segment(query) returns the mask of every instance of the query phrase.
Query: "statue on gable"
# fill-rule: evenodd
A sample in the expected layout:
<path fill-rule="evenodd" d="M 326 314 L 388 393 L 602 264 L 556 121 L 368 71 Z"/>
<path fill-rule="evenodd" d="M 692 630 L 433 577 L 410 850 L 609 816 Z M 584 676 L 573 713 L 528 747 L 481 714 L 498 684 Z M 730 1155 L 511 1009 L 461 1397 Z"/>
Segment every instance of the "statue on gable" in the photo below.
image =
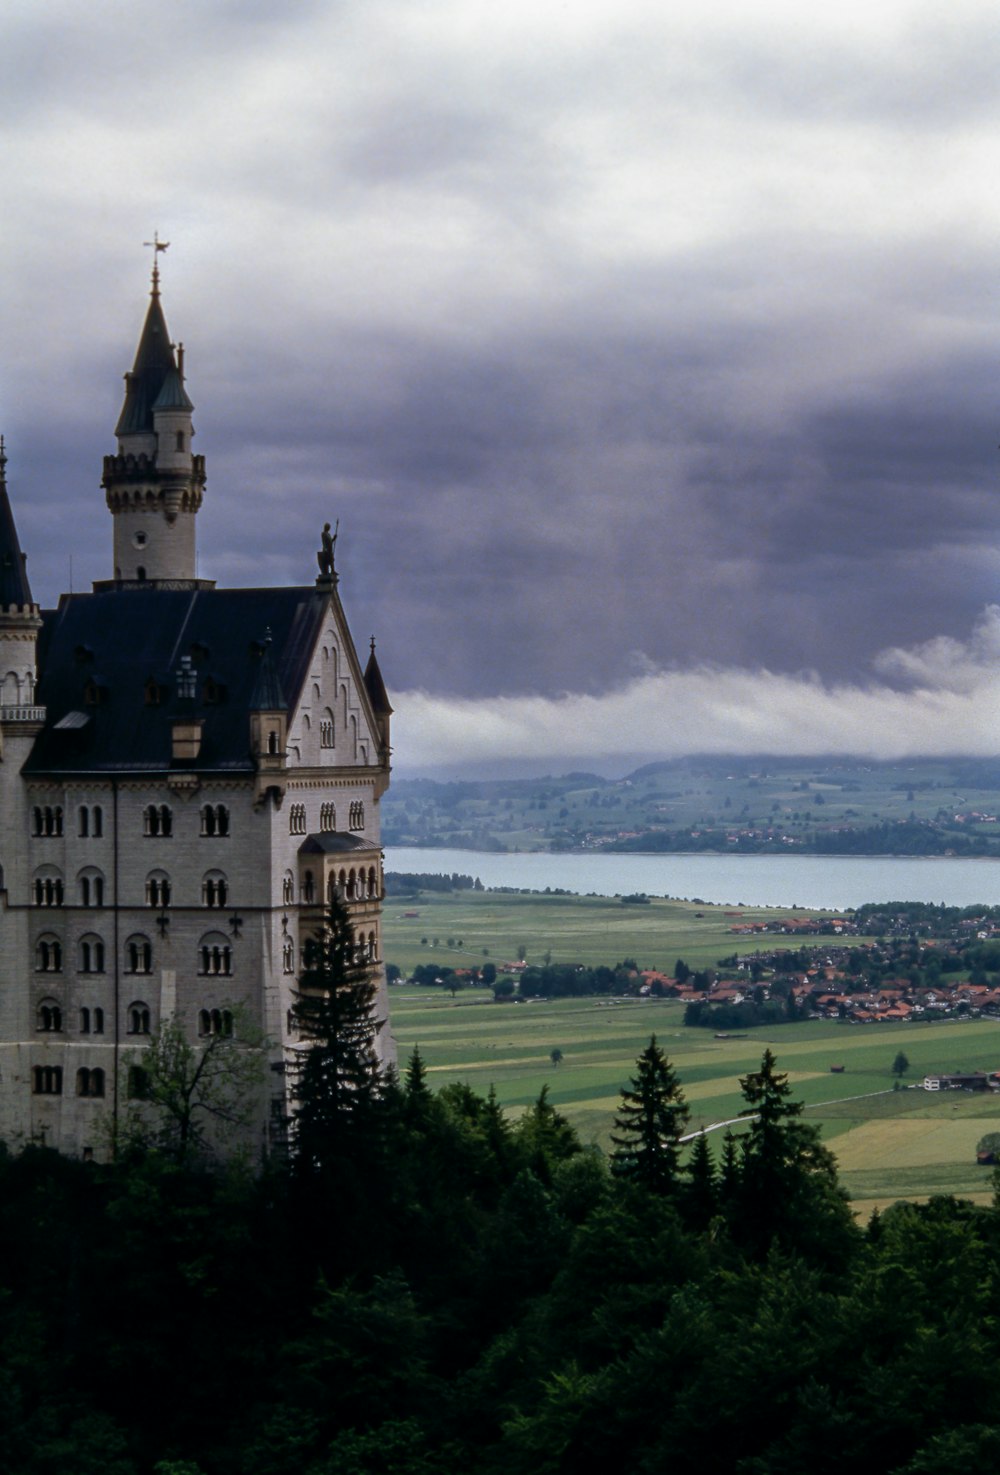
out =
<path fill-rule="evenodd" d="M 325 522 L 321 536 L 321 549 L 316 553 L 321 577 L 332 577 L 335 572 L 334 562 L 335 558 L 335 547 L 339 531 L 339 518 L 332 534 L 330 522 Z"/>

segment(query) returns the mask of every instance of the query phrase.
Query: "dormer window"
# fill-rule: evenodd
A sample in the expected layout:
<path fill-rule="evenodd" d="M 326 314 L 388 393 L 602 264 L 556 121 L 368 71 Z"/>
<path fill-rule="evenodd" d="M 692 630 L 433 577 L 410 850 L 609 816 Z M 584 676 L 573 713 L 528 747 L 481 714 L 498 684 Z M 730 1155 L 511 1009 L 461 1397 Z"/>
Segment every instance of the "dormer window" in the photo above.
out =
<path fill-rule="evenodd" d="M 177 697 L 183 699 L 194 699 L 197 692 L 197 676 L 192 664 L 190 655 L 186 655 L 181 658 L 180 665 L 176 674 L 177 686 Z"/>

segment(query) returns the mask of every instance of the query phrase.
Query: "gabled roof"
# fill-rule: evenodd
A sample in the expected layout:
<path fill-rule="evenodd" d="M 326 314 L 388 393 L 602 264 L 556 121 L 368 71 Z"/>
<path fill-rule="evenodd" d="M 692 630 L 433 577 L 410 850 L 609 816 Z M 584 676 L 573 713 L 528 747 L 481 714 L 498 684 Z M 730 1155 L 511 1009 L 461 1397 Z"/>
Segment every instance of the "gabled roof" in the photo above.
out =
<path fill-rule="evenodd" d="M 341 853 L 359 851 L 370 851 L 376 848 L 372 842 L 348 833 L 336 831 L 309 835 L 299 846 L 298 854 Z"/>
<path fill-rule="evenodd" d="M 47 721 L 24 768 L 26 773 L 166 771 L 172 767 L 172 724 L 175 719 L 198 717 L 203 722 L 198 770 L 253 772 L 248 717 L 262 681 L 266 631 L 271 631 L 272 680 L 293 706 L 301 695 L 322 624 L 328 617 L 328 595 L 312 587 L 233 590 L 112 590 L 63 597 L 57 610 L 44 612 L 40 637 L 38 701 L 47 707 Z M 178 693 L 177 672 L 187 656 L 195 674 L 194 697 Z M 151 672 L 161 689 L 159 702 L 146 701 Z M 82 726 L 66 727 L 67 714 L 83 712 L 88 719 Z M 95 672 L 100 672 L 100 693 L 93 691 Z"/>

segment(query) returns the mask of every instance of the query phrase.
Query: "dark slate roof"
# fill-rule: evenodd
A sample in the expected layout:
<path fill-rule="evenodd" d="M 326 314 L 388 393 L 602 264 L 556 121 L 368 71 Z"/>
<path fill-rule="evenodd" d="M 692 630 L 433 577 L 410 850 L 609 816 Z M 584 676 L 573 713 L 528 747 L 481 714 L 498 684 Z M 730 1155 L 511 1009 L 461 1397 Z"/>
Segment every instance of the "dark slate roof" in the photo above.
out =
<path fill-rule="evenodd" d="M 193 410 L 194 406 L 185 389 L 179 370 L 172 367 L 166 374 L 161 388 L 152 406 L 153 410 L 182 409 L 188 411 Z"/>
<path fill-rule="evenodd" d="M 355 835 L 344 832 L 324 832 L 324 833 L 309 835 L 299 847 L 298 854 L 337 853 L 360 851 L 373 851 L 376 847 L 373 842 L 361 839 Z"/>
<path fill-rule="evenodd" d="M 177 367 L 158 293 L 154 290 L 140 338 L 132 371 L 126 377 L 126 395 L 115 433 L 119 435 L 153 430 L 152 411 L 170 373 L 177 374 Z"/>
<path fill-rule="evenodd" d="M 257 712 L 279 712 L 287 709 L 273 654 L 273 644 L 269 631 L 265 639 L 263 652 L 259 662 L 257 679 L 250 701 L 250 710 Z"/>
<path fill-rule="evenodd" d="M 270 629 L 275 678 L 294 703 L 300 693 L 328 606 L 327 595 L 313 587 L 234 590 L 193 590 L 133 589 L 64 596 L 57 610 L 44 612 L 40 637 L 38 703 L 46 705 L 47 719 L 24 770 L 28 774 L 75 772 L 156 772 L 184 766 L 172 763 L 172 721 L 182 717 L 203 720 L 202 750 L 194 768 L 198 771 L 253 772 L 248 717 L 261 674 L 266 632 Z M 183 656 L 190 657 L 197 677 L 195 698 L 177 695 L 177 672 Z M 146 704 L 146 687 L 150 681 L 162 691 L 158 705 Z M 211 683 L 222 699 L 207 702 L 204 689 Z M 85 713 L 86 723 L 64 721 L 70 713 Z M 87 687 L 99 700 L 87 703 Z"/>
<path fill-rule="evenodd" d="M 6 610 L 12 605 L 20 607 L 33 604 L 24 558 L 21 549 L 7 493 L 5 472 L 6 456 L 0 447 L 0 606 Z"/>

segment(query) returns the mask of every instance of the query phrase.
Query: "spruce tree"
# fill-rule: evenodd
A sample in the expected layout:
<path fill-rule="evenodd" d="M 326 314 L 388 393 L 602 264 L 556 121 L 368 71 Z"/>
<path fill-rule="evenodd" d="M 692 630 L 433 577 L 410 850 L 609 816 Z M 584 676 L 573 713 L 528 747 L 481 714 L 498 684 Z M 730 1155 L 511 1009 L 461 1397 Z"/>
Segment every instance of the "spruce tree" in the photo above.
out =
<path fill-rule="evenodd" d="M 337 898 L 329 906 L 321 932 L 304 945 L 304 969 L 293 1008 L 293 1018 L 302 1042 L 292 1085 L 294 1144 L 300 1168 L 319 1168 L 344 1155 L 352 1156 L 371 1124 L 382 1095 L 382 1084 L 375 1048 L 378 1025 L 374 1014 L 375 984 L 371 968 L 355 938 L 346 906 Z"/>
<path fill-rule="evenodd" d="M 611 1138 L 615 1148 L 611 1160 L 611 1170 L 617 1178 L 635 1183 L 657 1194 L 668 1194 L 674 1191 L 678 1181 L 680 1148 L 677 1140 L 690 1115 L 679 1080 L 653 1035 L 637 1061 L 637 1074 L 630 1079 L 630 1087 L 623 1090 L 621 1103 Z"/>

